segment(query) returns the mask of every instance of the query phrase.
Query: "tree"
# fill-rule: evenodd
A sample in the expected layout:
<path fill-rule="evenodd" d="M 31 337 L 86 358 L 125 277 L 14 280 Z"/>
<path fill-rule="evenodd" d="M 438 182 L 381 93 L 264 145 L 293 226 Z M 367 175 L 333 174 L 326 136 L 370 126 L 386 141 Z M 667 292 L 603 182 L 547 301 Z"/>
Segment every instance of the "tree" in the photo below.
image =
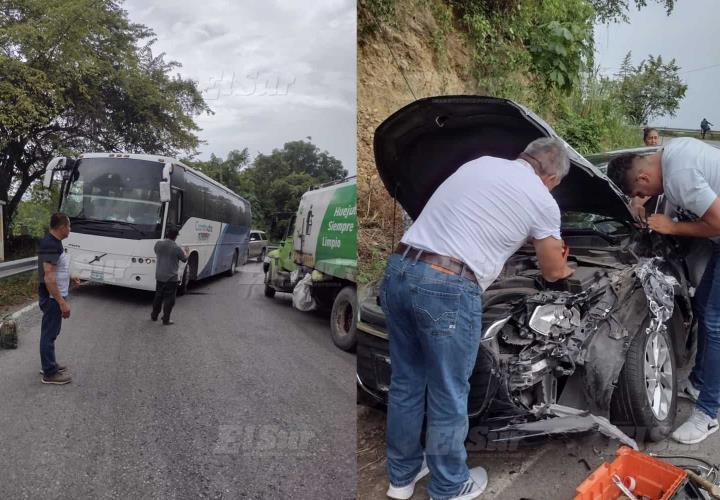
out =
<path fill-rule="evenodd" d="M 627 14 L 629 7 L 629 0 L 588 0 L 596 12 L 596 18 L 600 23 L 617 22 L 629 22 Z M 656 3 L 663 4 L 668 16 L 674 8 L 675 0 L 655 0 Z M 639 10 L 647 5 L 647 0 L 634 0 L 635 7 Z"/>
<path fill-rule="evenodd" d="M 631 62 L 631 55 L 629 51 L 622 64 L 616 84 L 618 100 L 621 104 L 625 114 L 631 122 L 637 125 L 646 124 L 651 118 L 665 115 L 674 116 L 680 102 L 684 98 L 687 87 L 681 80 L 679 76 L 679 67 L 673 58 L 669 63 L 664 64 L 661 56 L 654 57 L 650 55 L 637 66 L 633 66 Z"/>
<path fill-rule="evenodd" d="M 188 159 L 182 161 L 190 166 L 200 171 L 236 192 L 240 192 L 242 183 L 241 176 L 241 172 L 248 166 L 250 161 L 248 149 L 244 148 L 243 150 L 233 150 L 229 152 L 227 158 L 224 160 L 212 153 L 209 161 L 190 160 Z"/>
<path fill-rule="evenodd" d="M 169 74 L 180 64 L 164 61 L 164 54 L 153 55 L 151 48 L 155 39 L 151 29 L 131 22 L 117 0 L 3 0 L 0 4 L 0 200 L 7 201 L 6 218 L 10 220 L 27 189 L 44 174 L 45 166 L 53 156 L 91 150 L 176 155 L 180 151 L 194 151 L 199 142 L 193 116 L 210 111 L 194 82 Z"/>

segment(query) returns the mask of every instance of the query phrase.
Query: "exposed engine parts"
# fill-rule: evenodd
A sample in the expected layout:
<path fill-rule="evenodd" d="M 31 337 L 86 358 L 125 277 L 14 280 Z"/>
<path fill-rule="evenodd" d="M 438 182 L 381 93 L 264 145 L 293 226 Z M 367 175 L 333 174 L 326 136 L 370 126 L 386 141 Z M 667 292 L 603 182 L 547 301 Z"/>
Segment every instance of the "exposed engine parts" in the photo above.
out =
<path fill-rule="evenodd" d="M 601 363 L 596 359 L 587 359 L 598 356 L 598 350 L 588 350 L 596 334 L 600 331 L 617 345 L 617 349 L 622 355 L 629 346 L 632 335 L 638 331 L 627 318 L 635 315 L 638 327 L 650 310 L 650 331 L 660 330 L 672 315 L 677 280 L 661 270 L 662 258 L 644 259 L 639 263 L 619 270 L 611 266 L 595 267 L 579 266 L 576 280 L 572 285 L 573 291 L 543 289 L 538 271 L 516 258 L 511 264 L 514 268 L 505 288 L 504 279 L 493 285 L 492 293 L 501 298 L 504 289 L 514 298 L 507 307 L 508 301 L 502 299 L 504 319 L 493 314 L 492 305 L 486 309 L 487 321 L 505 321 L 492 329 L 494 338 L 483 337 L 483 346 L 492 351 L 493 357 L 499 364 L 496 371 L 513 403 L 527 411 L 536 405 L 556 404 L 556 390 L 547 390 L 551 386 L 564 385 L 566 378 L 575 374 L 579 367 L 583 367 L 583 377 L 587 370 L 606 369 L 612 373 L 612 363 Z M 532 280 L 537 284 L 534 293 L 526 287 L 524 296 L 518 296 L 518 284 L 521 279 Z M 610 387 L 617 378 L 618 372 L 599 377 L 593 376 L 588 378 L 607 380 Z M 598 396 L 598 401 L 588 407 L 607 407 L 607 398 Z M 644 295 L 647 300 L 629 299 L 639 292 Z M 548 384 L 548 377 L 555 380 L 553 384 Z"/>

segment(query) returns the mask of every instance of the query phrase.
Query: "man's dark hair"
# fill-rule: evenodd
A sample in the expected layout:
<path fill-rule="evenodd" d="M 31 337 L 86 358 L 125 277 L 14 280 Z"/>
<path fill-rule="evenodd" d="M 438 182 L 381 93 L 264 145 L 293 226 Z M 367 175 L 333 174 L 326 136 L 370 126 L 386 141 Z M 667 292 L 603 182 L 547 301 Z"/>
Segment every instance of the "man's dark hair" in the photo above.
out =
<path fill-rule="evenodd" d="M 67 225 L 70 223 L 69 218 L 66 214 L 62 213 L 55 213 L 51 216 L 50 223 L 50 229 L 55 230 Z"/>
<path fill-rule="evenodd" d="M 173 227 L 166 229 L 166 238 L 173 240 L 175 240 L 177 237 L 179 233 L 178 229 L 174 227 Z"/>
<path fill-rule="evenodd" d="M 640 158 L 641 155 L 630 153 L 626 153 L 611 159 L 607 168 L 607 175 L 613 183 L 614 183 L 626 194 L 630 194 L 632 187 L 628 182 L 629 174 L 633 167 L 635 159 Z"/>

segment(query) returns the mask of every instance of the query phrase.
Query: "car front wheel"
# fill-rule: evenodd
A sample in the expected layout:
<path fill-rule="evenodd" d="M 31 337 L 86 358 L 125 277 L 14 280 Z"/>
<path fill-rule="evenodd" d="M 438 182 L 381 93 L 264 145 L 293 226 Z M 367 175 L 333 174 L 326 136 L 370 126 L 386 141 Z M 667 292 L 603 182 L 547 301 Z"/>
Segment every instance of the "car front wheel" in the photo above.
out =
<path fill-rule="evenodd" d="M 641 331 L 637 333 L 626 355 L 626 362 L 620 375 L 617 388 L 613 396 L 611 413 L 613 421 L 629 434 L 634 434 L 636 438 L 657 441 L 664 439 L 673 430 L 677 406 L 677 376 L 673 344 L 667 331 L 646 333 L 647 321 Z"/>

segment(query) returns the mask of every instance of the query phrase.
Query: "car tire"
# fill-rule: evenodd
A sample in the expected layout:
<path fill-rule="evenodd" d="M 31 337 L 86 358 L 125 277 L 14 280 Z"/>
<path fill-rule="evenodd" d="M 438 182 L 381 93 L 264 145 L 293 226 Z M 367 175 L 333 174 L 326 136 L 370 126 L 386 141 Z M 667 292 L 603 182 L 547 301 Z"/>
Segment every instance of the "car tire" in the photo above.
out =
<path fill-rule="evenodd" d="M 660 441 L 666 438 L 673 429 L 677 407 L 677 371 L 672 341 L 667 331 L 646 334 L 645 330 L 649 324 L 647 319 L 641 329 L 635 336 L 626 354 L 626 361 L 619 378 L 611 403 L 611 421 L 620 427 L 623 431 L 639 440 Z M 652 380 L 660 380 L 659 387 L 652 391 L 653 384 Z M 651 404 L 650 393 L 655 403 Z M 662 405 L 658 401 L 665 401 Z"/>
<path fill-rule="evenodd" d="M 181 280 L 178 286 L 177 295 L 181 296 L 186 294 L 188 290 L 189 280 L 189 273 L 190 263 L 185 265 L 185 266 Z"/>
<path fill-rule="evenodd" d="M 357 317 L 357 298 L 354 286 L 345 286 L 337 295 L 334 300 L 331 315 L 331 334 L 334 344 L 339 348 L 345 351 L 354 351 L 357 343 L 357 335 L 356 331 Z"/>
<path fill-rule="evenodd" d="M 257 258 L 257 262 L 263 262 L 264 259 L 266 254 L 266 248 L 262 248 L 261 252 L 258 256 Z"/>

